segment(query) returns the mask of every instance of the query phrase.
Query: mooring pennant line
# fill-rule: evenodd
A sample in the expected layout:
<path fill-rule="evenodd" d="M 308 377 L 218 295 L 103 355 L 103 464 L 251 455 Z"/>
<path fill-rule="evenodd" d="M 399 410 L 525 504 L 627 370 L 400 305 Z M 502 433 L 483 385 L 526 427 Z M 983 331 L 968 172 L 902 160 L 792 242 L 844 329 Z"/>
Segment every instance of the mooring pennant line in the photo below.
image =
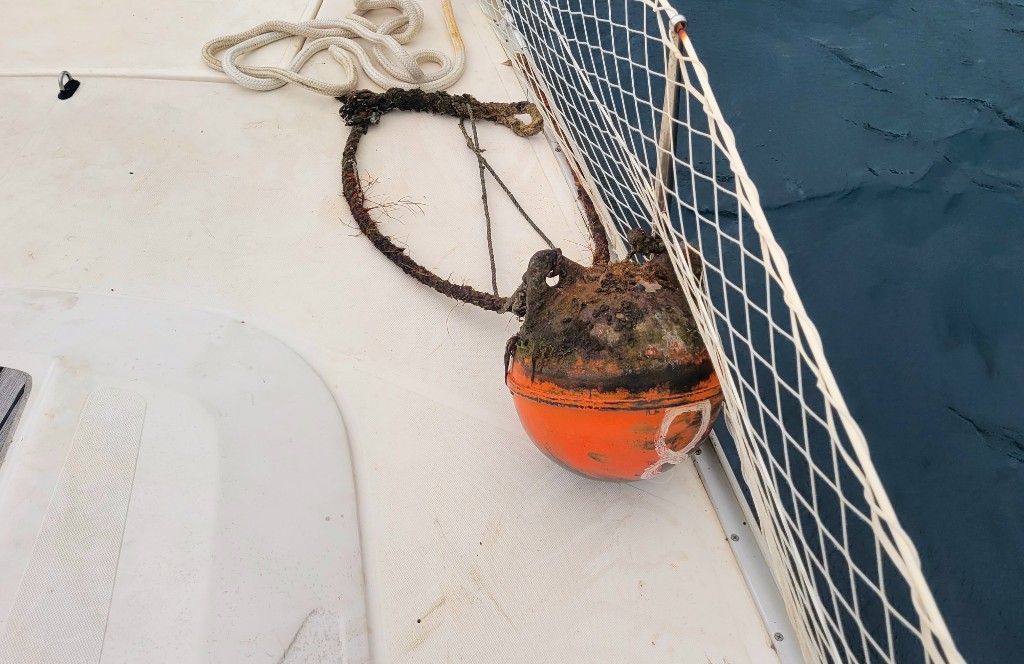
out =
<path fill-rule="evenodd" d="M 658 454 L 659 459 L 646 469 L 642 475 L 641 479 L 647 479 L 658 475 L 664 465 L 669 464 L 675 465 L 684 459 L 690 447 L 701 440 L 707 433 L 711 419 L 711 408 L 710 399 L 705 399 L 699 402 L 666 409 L 655 444 L 655 449 Z M 666 440 L 668 432 L 677 417 L 684 412 L 693 412 L 699 411 L 701 419 L 700 425 L 692 440 L 678 451 L 671 450 L 667 445 Z"/>

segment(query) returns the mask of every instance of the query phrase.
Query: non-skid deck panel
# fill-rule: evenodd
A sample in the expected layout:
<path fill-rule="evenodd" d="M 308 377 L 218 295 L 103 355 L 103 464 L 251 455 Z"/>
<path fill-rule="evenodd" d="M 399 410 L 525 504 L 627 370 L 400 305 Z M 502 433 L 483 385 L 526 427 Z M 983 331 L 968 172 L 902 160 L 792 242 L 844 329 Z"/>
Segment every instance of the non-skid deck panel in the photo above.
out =
<path fill-rule="evenodd" d="M 93 391 L 85 405 L 66 460 L 0 640 L 0 661 L 9 664 L 30 661 L 59 664 L 70 661 L 99 662 L 102 650 L 144 422 L 146 402 L 140 395 L 125 390 L 109 388 Z"/>
<path fill-rule="evenodd" d="M 230 86 L 168 81 L 93 80 L 70 102 L 19 120 L 25 133 L 0 182 L 0 214 L 9 239 L 0 245 L 0 284 L 126 294 L 221 311 L 269 331 L 299 351 L 311 363 L 341 403 L 354 453 L 373 648 L 377 661 L 573 661 L 772 662 L 775 656 L 705 493 L 690 467 L 681 468 L 663 484 L 610 485 L 584 480 L 554 466 L 525 439 L 501 377 L 504 342 L 518 327 L 514 319 L 455 304 L 400 273 L 358 235 L 340 193 L 340 154 L 347 131 L 337 117 L 335 101 L 292 90 L 256 95 Z M 386 230 L 438 273 L 485 288 L 490 279 L 476 165 L 452 119 L 394 114 L 365 138 L 359 161 L 381 201 L 407 198 L 423 205 L 384 221 Z M 573 259 L 588 259 L 582 219 L 545 138 L 519 139 L 500 127 L 482 126 L 486 154 L 552 239 Z M 468 72 L 455 89 L 491 101 L 519 99 L 519 86 L 473 1 L 455 2 L 468 53 Z M 500 291 L 509 294 L 540 242 L 491 185 Z M 16 80 L 21 99 L 50 97 L 49 82 Z M 440 22 L 438 7 L 428 7 L 427 22 Z"/>

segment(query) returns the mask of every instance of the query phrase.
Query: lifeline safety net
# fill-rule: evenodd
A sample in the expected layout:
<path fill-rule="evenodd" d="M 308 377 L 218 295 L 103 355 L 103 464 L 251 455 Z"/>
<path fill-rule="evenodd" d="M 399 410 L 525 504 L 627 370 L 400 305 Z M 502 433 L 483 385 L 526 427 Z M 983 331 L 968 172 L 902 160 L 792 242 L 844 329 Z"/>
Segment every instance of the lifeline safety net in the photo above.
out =
<path fill-rule="evenodd" d="M 652 227 L 665 240 L 726 394 L 725 420 L 735 445 L 743 483 L 753 505 L 764 551 L 799 635 L 805 659 L 815 662 L 962 662 L 922 572 L 917 550 L 901 526 L 872 463 L 864 435 L 852 418 L 826 360 L 819 334 L 807 315 L 789 273 L 786 257 L 775 240 L 708 81 L 708 75 L 685 31 L 685 21 L 665 0 L 584 0 L 566 3 L 555 0 L 481 0 L 530 98 L 540 107 L 550 133 L 613 233 L 613 250 L 623 257 L 625 232 L 637 225 Z M 687 251 L 698 252 L 704 267 L 698 279 L 687 262 Z"/>

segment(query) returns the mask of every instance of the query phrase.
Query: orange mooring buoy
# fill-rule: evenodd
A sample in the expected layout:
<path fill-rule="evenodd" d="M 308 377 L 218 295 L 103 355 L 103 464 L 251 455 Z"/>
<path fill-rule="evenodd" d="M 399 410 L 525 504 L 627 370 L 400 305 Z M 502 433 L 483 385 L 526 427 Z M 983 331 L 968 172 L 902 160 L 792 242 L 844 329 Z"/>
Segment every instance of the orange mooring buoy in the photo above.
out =
<path fill-rule="evenodd" d="M 524 317 L 523 329 L 509 343 L 506 379 L 522 424 L 534 443 L 551 458 L 582 474 L 599 479 L 632 480 L 655 476 L 668 464 L 677 463 L 707 437 L 723 403 L 719 382 L 666 256 L 662 253 L 642 266 L 626 261 L 583 268 L 554 251 L 537 252 L 513 301 L 513 310 Z M 558 284 L 549 287 L 547 279 L 558 276 Z"/>
<path fill-rule="evenodd" d="M 343 193 L 360 230 L 382 254 L 409 275 L 448 297 L 499 313 L 512 312 L 523 319 L 522 328 L 506 348 L 506 379 L 524 427 L 536 444 L 550 456 L 577 471 L 596 478 L 628 480 L 653 476 L 697 446 L 709 431 L 723 403 L 718 382 L 661 241 L 635 229 L 626 236 L 636 255 L 654 257 L 642 266 L 628 261 L 610 263 L 607 233 L 582 183 L 576 185 L 594 248 L 594 266 L 585 268 L 563 257 L 557 248 L 535 253 L 521 285 L 509 299 L 442 278 L 420 264 L 383 232 L 368 210 L 356 158 L 361 138 L 390 110 L 429 112 L 469 120 L 475 138 L 475 121 L 486 120 L 502 124 L 520 136 L 533 136 L 542 130 L 542 115 L 533 103 L 483 103 L 470 96 L 394 88 L 380 95 L 363 89 L 343 95 L 341 113 L 351 127 L 342 158 Z M 468 142 L 482 168 L 487 162 L 476 139 Z M 554 246 L 530 218 L 522 214 L 549 246 Z M 522 209 L 507 187 L 501 184 L 518 208 Z M 558 277 L 558 282 L 550 287 L 546 279 Z M 529 124 L 518 118 L 529 114 Z"/>

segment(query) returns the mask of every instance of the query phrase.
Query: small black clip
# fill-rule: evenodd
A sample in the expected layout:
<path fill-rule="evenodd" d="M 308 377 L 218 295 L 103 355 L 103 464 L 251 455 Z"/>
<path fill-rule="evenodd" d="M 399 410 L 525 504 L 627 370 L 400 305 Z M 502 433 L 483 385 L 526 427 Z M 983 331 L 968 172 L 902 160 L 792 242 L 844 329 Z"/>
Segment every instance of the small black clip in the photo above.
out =
<path fill-rule="evenodd" d="M 58 78 L 59 91 L 57 99 L 64 100 L 71 98 L 80 86 L 80 82 L 72 77 L 67 70 L 61 72 Z"/>

